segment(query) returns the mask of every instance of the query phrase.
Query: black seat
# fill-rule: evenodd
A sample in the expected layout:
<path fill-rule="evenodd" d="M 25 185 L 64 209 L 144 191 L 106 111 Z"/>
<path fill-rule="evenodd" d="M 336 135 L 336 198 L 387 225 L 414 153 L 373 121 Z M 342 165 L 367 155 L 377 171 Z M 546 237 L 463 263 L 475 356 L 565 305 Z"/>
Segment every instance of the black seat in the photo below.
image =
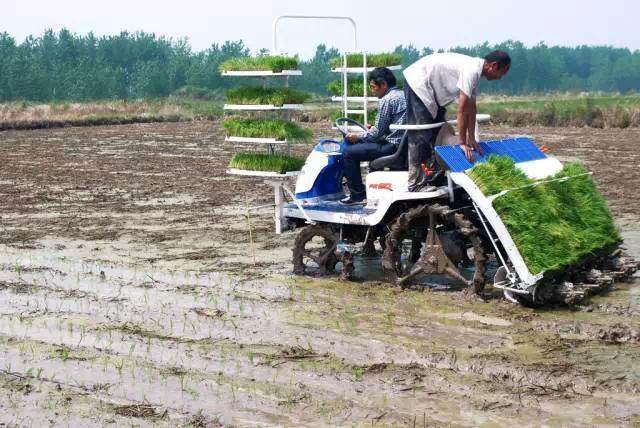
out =
<path fill-rule="evenodd" d="M 396 151 L 393 154 L 375 159 L 369 163 L 370 170 L 382 170 L 386 167 L 388 167 L 392 170 L 407 170 L 408 137 L 408 131 L 405 131 Z"/>

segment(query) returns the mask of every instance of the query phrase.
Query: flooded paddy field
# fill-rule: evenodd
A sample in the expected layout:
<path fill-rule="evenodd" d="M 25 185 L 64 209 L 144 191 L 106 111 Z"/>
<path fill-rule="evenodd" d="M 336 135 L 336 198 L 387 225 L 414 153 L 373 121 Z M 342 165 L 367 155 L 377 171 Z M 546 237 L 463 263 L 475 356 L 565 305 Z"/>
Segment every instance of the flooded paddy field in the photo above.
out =
<path fill-rule="evenodd" d="M 337 278 L 315 279 L 291 276 L 291 249 L 295 232 L 275 236 L 269 208 L 246 211 L 272 202 L 272 190 L 258 179 L 225 176 L 226 163 L 237 149 L 224 141 L 223 131 L 216 121 L 2 132 L 0 138 L 0 426 L 292 426 L 527 426 L 640 425 L 640 281 L 617 285 L 606 295 L 595 297 L 577 307 L 523 308 L 507 302 L 494 292 L 486 302 L 457 291 L 402 291 L 380 281 L 340 282 Z M 581 160 L 588 166 L 615 214 L 630 252 L 640 258 L 639 130 L 486 127 L 484 136 L 531 135 L 563 160 Z M 331 135 L 328 124 L 315 125 L 316 137 Z M 295 146 L 294 153 L 304 157 L 312 145 Z"/>

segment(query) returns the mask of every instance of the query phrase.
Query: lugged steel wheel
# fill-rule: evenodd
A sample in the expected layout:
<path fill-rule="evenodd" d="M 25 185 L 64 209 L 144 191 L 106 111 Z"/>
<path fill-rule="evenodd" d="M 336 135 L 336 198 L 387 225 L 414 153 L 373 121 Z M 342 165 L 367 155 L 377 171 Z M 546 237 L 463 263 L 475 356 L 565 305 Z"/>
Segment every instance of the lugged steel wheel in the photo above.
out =
<path fill-rule="evenodd" d="M 479 231 L 463 214 L 443 205 L 433 204 L 415 207 L 399 215 L 391 225 L 387 236 L 383 262 L 383 268 L 394 276 L 397 282 L 404 287 L 411 279 L 420 274 L 435 275 L 446 275 L 462 282 L 476 293 L 480 293 L 485 287 L 485 266 L 486 258 Z M 475 267 L 473 277 L 469 278 L 464 277 L 459 268 L 459 263 L 467 257 L 467 248 L 473 248 L 472 262 Z M 407 261 L 408 267 L 403 263 L 402 254 L 403 240 L 411 239 L 412 249 Z M 456 234 L 456 239 L 445 238 L 445 234 Z M 419 253 L 422 246 L 422 254 Z"/>
<path fill-rule="evenodd" d="M 338 237 L 336 233 L 332 231 L 329 226 L 317 224 L 303 228 L 295 239 L 293 251 L 293 261 L 294 273 L 298 275 L 312 274 L 319 275 L 326 275 L 334 272 L 338 259 L 335 253 Z"/>

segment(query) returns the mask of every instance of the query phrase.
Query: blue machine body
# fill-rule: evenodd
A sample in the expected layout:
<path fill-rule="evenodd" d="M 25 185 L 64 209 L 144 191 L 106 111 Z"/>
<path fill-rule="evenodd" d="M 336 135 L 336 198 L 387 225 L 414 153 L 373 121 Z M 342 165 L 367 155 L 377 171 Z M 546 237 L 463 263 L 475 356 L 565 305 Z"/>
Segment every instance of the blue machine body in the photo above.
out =
<path fill-rule="evenodd" d="M 349 143 L 345 141 L 339 141 L 326 139 L 320 141 L 314 148 L 312 152 L 307 159 L 300 176 L 296 185 L 296 198 L 300 200 L 319 199 L 332 196 L 338 196 L 343 194 L 342 183 L 342 179 L 344 172 L 343 154 Z"/>

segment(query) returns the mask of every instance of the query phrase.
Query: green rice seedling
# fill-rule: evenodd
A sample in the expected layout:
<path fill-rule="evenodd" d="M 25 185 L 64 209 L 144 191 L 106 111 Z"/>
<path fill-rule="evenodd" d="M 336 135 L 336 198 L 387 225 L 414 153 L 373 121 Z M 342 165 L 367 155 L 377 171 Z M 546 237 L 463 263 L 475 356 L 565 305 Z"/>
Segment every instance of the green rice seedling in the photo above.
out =
<path fill-rule="evenodd" d="M 270 105 L 281 106 L 284 104 L 301 104 L 308 100 L 311 96 L 309 93 L 289 88 L 271 88 L 255 87 L 247 86 L 228 90 L 226 94 L 228 102 L 233 104 L 264 105 Z"/>
<path fill-rule="evenodd" d="M 362 96 L 363 94 L 364 87 L 362 78 L 349 78 L 348 80 L 347 87 L 349 96 Z M 343 96 L 343 87 L 342 80 L 336 80 L 329 83 L 326 87 L 329 92 L 333 95 L 338 96 Z M 374 96 L 370 89 L 368 84 L 366 87 L 368 96 Z"/>
<path fill-rule="evenodd" d="M 257 57 L 243 57 L 230 59 L 220 64 L 219 69 L 220 72 L 232 71 L 266 71 L 281 72 L 284 70 L 298 70 L 298 57 L 276 56 L 259 56 Z"/>
<path fill-rule="evenodd" d="M 348 91 L 348 96 L 362 96 L 363 92 L 363 82 L 362 78 L 349 78 L 347 83 Z M 326 88 L 332 95 L 341 96 L 343 91 L 342 80 L 336 80 L 329 83 Z M 367 85 L 367 96 L 371 97 L 375 97 L 368 84 Z M 402 90 L 403 86 L 403 81 L 398 81 L 396 87 Z"/>
<path fill-rule="evenodd" d="M 277 119 L 244 119 L 232 118 L 224 121 L 223 126 L 228 135 L 232 136 L 258 138 L 274 138 L 277 140 L 302 141 L 308 141 L 312 139 L 312 130 L 301 127 L 295 123 Z"/>
<path fill-rule="evenodd" d="M 301 169 L 304 164 L 305 160 L 300 158 L 274 154 L 244 153 L 238 153 L 230 160 L 229 167 L 238 169 L 256 171 L 276 172 L 282 174 L 289 171 L 297 171 Z"/>
<path fill-rule="evenodd" d="M 390 53 L 381 53 L 377 54 L 367 54 L 367 67 L 387 67 L 401 64 L 402 57 L 400 54 Z M 363 58 L 362 54 L 347 54 L 347 67 L 363 67 Z M 343 64 L 343 57 L 335 57 L 330 60 L 330 64 L 332 68 L 340 68 Z"/>
<path fill-rule="evenodd" d="M 490 156 L 486 164 L 477 164 L 468 174 L 486 195 L 493 195 L 505 189 L 516 189 L 494 199 L 494 206 L 508 230 L 531 272 L 537 274 L 544 271 L 546 276 L 558 273 L 568 266 L 577 264 L 589 256 L 598 255 L 610 250 L 621 241 L 606 202 L 599 193 L 583 165 L 576 163 L 568 163 L 553 178 L 573 177 L 565 181 L 552 181 L 534 186 L 529 185 L 536 183 L 515 167 L 515 163 L 509 157 Z"/>

